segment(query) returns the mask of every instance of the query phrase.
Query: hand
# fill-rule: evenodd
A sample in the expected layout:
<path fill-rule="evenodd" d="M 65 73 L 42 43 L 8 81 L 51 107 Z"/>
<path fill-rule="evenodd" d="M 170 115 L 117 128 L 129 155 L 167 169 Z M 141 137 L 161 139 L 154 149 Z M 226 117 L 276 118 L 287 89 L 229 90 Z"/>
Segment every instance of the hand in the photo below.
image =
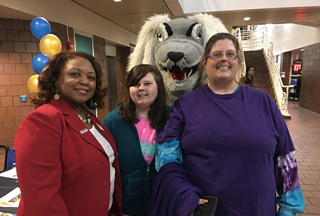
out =
<path fill-rule="evenodd" d="M 199 199 L 199 205 L 200 205 L 204 204 L 208 202 L 208 200 L 204 199 Z"/>

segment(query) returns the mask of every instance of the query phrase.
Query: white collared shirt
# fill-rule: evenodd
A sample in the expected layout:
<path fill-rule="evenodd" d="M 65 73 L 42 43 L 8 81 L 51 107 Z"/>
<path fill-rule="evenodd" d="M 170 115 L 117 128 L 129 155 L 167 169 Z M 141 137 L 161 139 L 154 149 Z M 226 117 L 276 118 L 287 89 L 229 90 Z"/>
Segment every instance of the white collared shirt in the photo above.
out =
<path fill-rule="evenodd" d="M 113 165 L 115 158 L 114 152 L 110 144 L 100 133 L 95 127 L 93 123 L 91 129 L 89 129 L 90 131 L 100 144 L 101 145 L 108 156 L 110 165 L 110 194 L 109 209 L 109 211 L 112 206 L 113 202 L 114 187 L 115 175 L 115 170 L 113 166 Z"/>

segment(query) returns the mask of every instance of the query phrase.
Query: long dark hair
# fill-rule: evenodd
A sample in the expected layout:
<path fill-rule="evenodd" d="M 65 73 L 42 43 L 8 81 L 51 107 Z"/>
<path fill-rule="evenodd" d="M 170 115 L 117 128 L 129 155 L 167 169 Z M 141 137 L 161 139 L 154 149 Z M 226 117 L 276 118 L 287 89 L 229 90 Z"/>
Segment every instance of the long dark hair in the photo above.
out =
<path fill-rule="evenodd" d="M 103 88 L 102 85 L 103 74 L 99 63 L 95 59 L 94 57 L 86 53 L 82 52 L 72 51 L 67 52 L 61 52 L 55 55 L 49 59 L 47 65 L 40 74 L 38 78 L 38 84 L 39 92 L 35 94 L 35 97 L 30 101 L 36 108 L 40 106 L 49 102 L 53 97 L 56 92 L 56 83 L 60 76 L 63 69 L 68 62 L 73 59 L 79 57 L 83 58 L 89 61 L 93 67 L 95 71 L 96 75 L 96 87 L 95 92 L 91 99 L 85 102 L 86 106 L 91 109 L 100 108 L 104 108 L 104 98 L 106 95 L 106 88 Z"/>
<path fill-rule="evenodd" d="M 248 80 L 248 71 L 252 68 L 254 68 L 254 66 L 250 65 L 249 64 L 246 68 L 246 75 L 245 75 Z"/>
<path fill-rule="evenodd" d="M 146 64 L 139 64 L 132 68 L 129 72 L 126 81 L 126 89 L 125 94 L 123 100 L 118 104 L 121 105 L 119 112 L 121 115 L 124 122 L 129 123 L 136 123 L 139 121 L 135 113 L 136 110 L 135 105 L 130 96 L 129 89 L 130 87 L 135 85 L 145 76 L 149 73 L 152 73 L 156 82 L 158 90 L 158 94 L 154 102 L 150 107 L 150 109 L 148 113 L 148 117 L 150 122 L 150 126 L 155 129 L 159 126 L 163 127 L 167 119 L 168 115 L 166 104 L 166 98 L 165 89 L 162 76 L 159 70 L 155 66 Z"/>

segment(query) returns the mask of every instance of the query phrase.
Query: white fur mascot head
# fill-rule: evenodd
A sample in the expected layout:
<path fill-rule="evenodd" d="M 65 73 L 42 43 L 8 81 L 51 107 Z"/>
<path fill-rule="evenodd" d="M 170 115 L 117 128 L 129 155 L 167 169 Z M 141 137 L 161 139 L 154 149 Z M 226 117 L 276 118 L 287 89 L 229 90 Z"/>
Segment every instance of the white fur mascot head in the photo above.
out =
<path fill-rule="evenodd" d="M 205 44 L 211 36 L 219 32 L 228 32 L 225 27 L 219 19 L 207 14 L 203 14 L 199 13 L 185 18 L 179 18 L 171 20 L 167 15 L 156 15 L 149 18 L 145 25 L 141 28 L 136 46 L 134 50 L 129 57 L 128 71 L 138 64 L 148 64 L 155 65 L 160 71 L 163 77 L 165 86 L 167 91 L 167 104 L 171 106 L 176 98 L 190 91 L 196 87 L 201 78 L 202 74 L 198 68 L 204 51 Z"/>

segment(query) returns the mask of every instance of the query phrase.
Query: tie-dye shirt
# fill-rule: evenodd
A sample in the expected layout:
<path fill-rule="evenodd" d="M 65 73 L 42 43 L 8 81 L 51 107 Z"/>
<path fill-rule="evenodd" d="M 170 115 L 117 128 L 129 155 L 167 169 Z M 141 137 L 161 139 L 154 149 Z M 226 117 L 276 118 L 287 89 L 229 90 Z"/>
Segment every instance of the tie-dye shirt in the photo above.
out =
<path fill-rule="evenodd" d="M 156 130 L 150 126 L 150 122 L 148 118 L 138 117 L 139 121 L 139 122 L 135 124 L 139 137 L 142 153 L 147 163 L 150 164 L 154 156 L 156 147 L 156 143 L 154 139 L 155 139 L 156 134 Z"/>

